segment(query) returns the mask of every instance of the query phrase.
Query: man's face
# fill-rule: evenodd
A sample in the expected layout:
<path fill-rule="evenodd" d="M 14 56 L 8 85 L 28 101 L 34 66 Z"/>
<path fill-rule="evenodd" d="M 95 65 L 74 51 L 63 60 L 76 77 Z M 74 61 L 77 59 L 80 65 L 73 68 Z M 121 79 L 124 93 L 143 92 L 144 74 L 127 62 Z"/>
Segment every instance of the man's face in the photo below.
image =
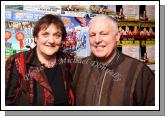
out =
<path fill-rule="evenodd" d="M 114 31 L 113 22 L 111 20 L 104 18 L 106 19 L 99 18 L 95 18 L 95 20 L 94 18 L 90 24 L 89 28 L 90 42 L 91 47 L 92 51 L 93 54 L 97 57 L 105 60 L 107 58 L 111 56 L 113 51 L 116 47 L 116 32 Z"/>
<path fill-rule="evenodd" d="M 45 56 L 51 56 L 55 54 L 57 52 L 58 52 L 59 49 L 61 45 L 62 37 L 62 33 L 60 29 L 56 29 L 58 28 L 53 24 L 51 24 L 48 28 L 44 29 L 41 29 L 39 32 L 37 37 L 35 37 L 35 38 L 37 45 L 37 52 Z"/>

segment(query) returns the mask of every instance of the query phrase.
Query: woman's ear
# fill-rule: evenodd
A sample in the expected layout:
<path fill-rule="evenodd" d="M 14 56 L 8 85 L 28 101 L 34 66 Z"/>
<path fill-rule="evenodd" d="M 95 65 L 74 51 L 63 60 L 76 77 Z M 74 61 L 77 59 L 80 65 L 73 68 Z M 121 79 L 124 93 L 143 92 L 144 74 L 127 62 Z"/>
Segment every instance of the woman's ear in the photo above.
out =
<path fill-rule="evenodd" d="M 37 42 L 37 38 L 35 36 L 34 38 L 34 42 L 36 43 Z"/>

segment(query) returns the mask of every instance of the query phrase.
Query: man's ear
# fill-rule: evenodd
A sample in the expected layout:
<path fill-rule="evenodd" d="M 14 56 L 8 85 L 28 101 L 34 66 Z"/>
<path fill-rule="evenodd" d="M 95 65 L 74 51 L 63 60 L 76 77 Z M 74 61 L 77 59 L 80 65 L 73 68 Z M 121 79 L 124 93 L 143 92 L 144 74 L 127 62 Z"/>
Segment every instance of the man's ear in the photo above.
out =
<path fill-rule="evenodd" d="M 120 37 L 121 34 L 118 32 L 117 31 L 116 35 L 115 39 L 116 37 L 116 41 L 119 41 Z"/>

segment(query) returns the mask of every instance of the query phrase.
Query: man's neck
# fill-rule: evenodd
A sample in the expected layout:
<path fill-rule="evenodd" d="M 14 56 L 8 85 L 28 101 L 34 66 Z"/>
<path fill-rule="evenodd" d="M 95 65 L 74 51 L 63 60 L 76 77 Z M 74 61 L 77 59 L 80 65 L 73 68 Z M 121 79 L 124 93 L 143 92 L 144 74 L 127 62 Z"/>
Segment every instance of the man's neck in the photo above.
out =
<path fill-rule="evenodd" d="M 112 61 L 116 55 L 116 49 L 114 49 L 110 55 L 109 54 L 108 58 L 102 59 L 98 59 L 99 61 L 105 65 L 107 65 L 112 62 Z"/>

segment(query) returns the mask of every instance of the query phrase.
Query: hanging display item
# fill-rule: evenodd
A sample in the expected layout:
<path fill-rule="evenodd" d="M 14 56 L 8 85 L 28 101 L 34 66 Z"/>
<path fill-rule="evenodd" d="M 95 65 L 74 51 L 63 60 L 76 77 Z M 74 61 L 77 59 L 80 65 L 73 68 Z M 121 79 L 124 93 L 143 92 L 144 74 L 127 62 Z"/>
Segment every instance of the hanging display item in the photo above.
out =
<path fill-rule="evenodd" d="M 5 33 L 5 42 L 6 42 L 12 37 L 12 33 L 10 31 L 6 30 Z"/>
<path fill-rule="evenodd" d="M 49 5 L 51 6 L 45 5 L 26 5 L 22 6 L 12 5 L 7 5 L 5 13 L 5 35 L 6 57 L 10 56 L 21 51 L 25 51 L 35 47 L 34 39 L 32 35 L 34 26 L 39 19 L 46 14 L 54 14 L 60 16 L 66 28 L 67 34 L 66 38 L 62 44 L 62 50 L 76 57 L 81 57 L 81 58 L 89 56 L 91 53 L 88 30 L 88 25 L 91 19 L 96 15 L 103 14 L 111 16 L 117 20 L 118 26 L 118 31 L 120 34 L 120 41 L 116 44 L 122 52 L 139 60 L 144 58 L 145 53 L 147 53 L 147 57 L 154 61 L 154 53 L 149 51 L 154 48 L 146 46 L 147 41 L 153 41 L 154 44 L 151 46 L 155 46 L 155 5 Z"/>
<path fill-rule="evenodd" d="M 17 32 L 16 35 L 16 39 L 19 41 L 20 45 L 20 49 L 23 49 L 24 47 L 23 41 L 25 37 L 24 33 L 20 32 Z"/>

